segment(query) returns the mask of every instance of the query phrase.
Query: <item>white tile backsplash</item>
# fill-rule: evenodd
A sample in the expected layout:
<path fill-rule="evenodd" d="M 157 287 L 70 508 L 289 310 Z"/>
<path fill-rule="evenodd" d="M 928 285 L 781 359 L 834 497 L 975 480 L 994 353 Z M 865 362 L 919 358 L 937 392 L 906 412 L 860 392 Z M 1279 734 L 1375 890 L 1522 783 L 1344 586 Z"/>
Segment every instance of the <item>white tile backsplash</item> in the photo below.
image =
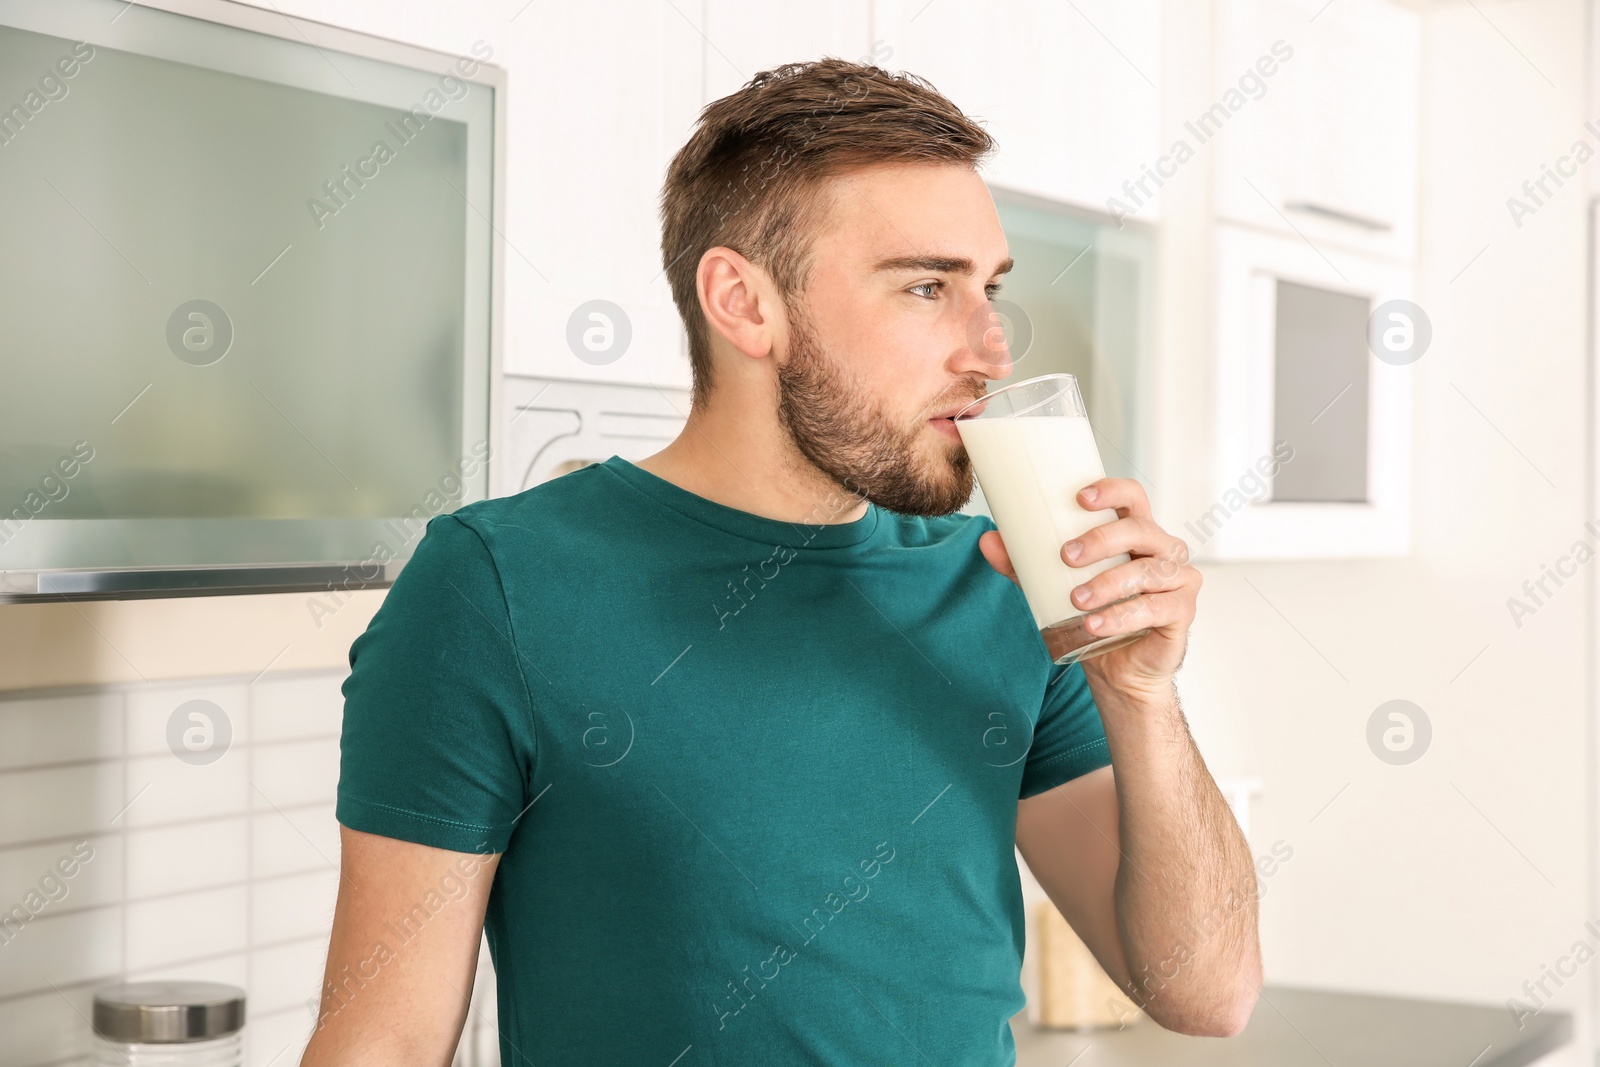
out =
<path fill-rule="evenodd" d="M 61 1067 L 93 1052 L 89 1022 L 94 988 L 118 981 L 178 977 L 227 982 L 247 990 L 247 1063 L 287 1067 L 297 1061 L 315 1019 L 305 1003 L 318 995 L 337 884 L 339 833 L 334 814 L 344 670 L 238 678 L 0 695 L 0 1036 L 0 1067 Z M 169 724 L 182 705 L 197 700 L 212 704 L 227 721 L 228 746 L 214 763 L 186 763 L 169 747 Z M 80 840 L 95 850 L 69 877 L 41 882 Z M 179 716 L 179 729 L 216 729 L 216 713 L 202 706 L 206 721 Z M 3 915 L 18 906 L 24 909 L 7 927 Z"/>
<path fill-rule="evenodd" d="M 252 686 L 252 742 L 256 744 L 321 736 L 337 731 L 338 718 L 330 724 L 326 709 L 342 708 L 343 698 L 340 690 L 345 674 L 319 674 L 264 680 Z"/>
<path fill-rule="evenodd" d="M 130 758 L 127 762 L 127 811 L 121 820 L 134 827 L 190 822 L 225 815 L 242 815 L 248 811 L 252 792 L 248 775 L 248 754 L 237 743 L 217 761 L 203 765 L 192 765 L 175 758 L 171 753 Z"/>
<path fill-rule="evenodd" d="M 119 692 L 95 692 L 8 701 L 5 712 L 0 718 L 0 768 L 33 767 L 46 764 L 115 758 L 123 754 L 124 730 L 123 718 L 124 696 Z"/>
<path fill-rule="evenodd" d="M 305 1001 L 320 988 L 325 966 L 328 940 L 325 933 L 316 937 L 260 949 L 254 954 L 250 1006 L 254 1013 L 265 1014 L 296 1007 L 304 1016 L 310 1016 Z"/>
<path fill-rule="evenodd" d="M 211 722 L 207 724 L 218 742 L 226 735 L 231 745 L 248 741 L 250 691 L 244 684 L 187 684 L 141 687 L 128 692 L 128 755 L 170 755 L 169 732 L 176 721 L 180 733 L 198 725 L 189 716 L 202 712 Z M 185 707 L 196 700 L 212 707 Z"/>
<path fill-rule="evenodd" d="M 253 941 L 265 945 L 326 933 L 330 927 L 337 893 L 339 875 L 337 869 L 326 866 L 308 873 L 258 881 L 254 884 L 251 917 Z"/>
<path fill-rule="evenodd" d="M 339 741 L 336 735 L 312 740 L 258 745 L 252 749 L 252 803 L 255 810 L 271 810 L 334 800 L 339 766 Z"/>
<path fill-rule="evenodd" d="M 332 802 L 301 807 L 281 808 L 252 816 L 252 867 L 255 877 L 262 878 L 312 871 L 338 863 L 340 854 L 340 835 Z"/>
<path fill-rule="evenodd" d="M 127 895 L 133 899 L 163 896 L 199 889 L 245 882 L 250 877 L 249 860 L 248 819 L 240 816 L 128 832 L 127 838 Z"/>
<path fill-rule="evenodd" d="M 114 828 L 111 821 L 123 804 L 124 767 L 120 759 L 101 762 L 0 772 L 0 848 L 10 845 L 94 834 Z"/>
<path fill-rule="evenodd" d="M 144 970 L 245 949 L 248 942 L 249 894 L 244 886 L 132 902 L 127 905 L 126 934 L 126 965 L 130 971 Z"/>
<path fill-rule="evenodd" d="M 84 1021 L 92 1012 L 93 989 L 88 986 L 65 988 L 59 992 L 46 986 L 44 992 L 0 999 L 0 1035 L 4 1035 L 4 1041 L 0 1041 L 0 1067 L 32 1067 L 37 1064 L 53 1063 L 91 1050 L 91 1031 Z"/>

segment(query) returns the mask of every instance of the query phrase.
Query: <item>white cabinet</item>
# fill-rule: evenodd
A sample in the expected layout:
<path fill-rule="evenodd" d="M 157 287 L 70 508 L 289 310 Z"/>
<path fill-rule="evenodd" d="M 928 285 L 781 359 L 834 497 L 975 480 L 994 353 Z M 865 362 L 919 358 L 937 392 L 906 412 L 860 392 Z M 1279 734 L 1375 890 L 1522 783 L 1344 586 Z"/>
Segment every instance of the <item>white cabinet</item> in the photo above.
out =
<path fill-rule="evenodd" d="M 979 3 L 929 3 L 925 0 L 874 0 L 873 37 L 893 53 L 882 65 L 923 75 L 967 114 L 982 121 L 999 145 L 984 174 L 995 185 L 1104 212 L 1111 197 L 1126 199 L 1123 183 L 1136 180 L 1158 156 L 1160 0 L 1076 0 L 1072 3 L 1002 0 Z M 1143 203 L 1137 217 L 1151 221 L 1159 215 L 1157 192 Z"/>
<path fill-rule="evenodd" d="M 1383 0 L 1221 0 L 1217 9 L 1215 83 L 1218 104 L 1224 108 L 1204 130 L 1213 134 L 1215 212 L 1225 219 L 1399 260 L 1413 260 L 1416 241 L 1417 151 L 1420 53 L 1420 15 Z M 1274 57 L 1270 76 L 1249 78 L 1264 55 Z M 1228 112 L 1223 97 L 1230 90 L 1241 95 L 1242 105 Z"/>
<path fill-rule="evenodd" d="M 799 5 L 778 0 L 705 0 L 703 34 L 705 104 L 734 92 L 757 73 L 784 64 L 818 59 L 826 55 L 857 62 L 879 62 L 874 56 L 869 6 L 861 0 L 817 0 Z M 685 10 L 690 19 L 697 17 L 694 10 Z M 888 50 L 880 43 L 879 59 Z"/>
<path fill-rule="evenodd" d="M 509 74 L 506 252 L 508 335 L 505 365 L 509 372 L 560 378 L 686 386 L 689 382 L 682 330 L 661 265 L 658 197 L 667 162 L 687 137 L 702 100 L 702 36 L 678 11 L 685 4 L 536 4 L 508 37 L 504 58 Z M 585 340 L 609 338 L 621 355 L 584 346 Z M 620 307 L 620 315 L 593 309 L 596 300 Z"/>
<path fill-rule="evenodd" d="M 1220 225 L 1216 229 L 1217 352 L 1213 478 L 1208 506 L 1179 531 L 1196 559 L 1343 558 L 1404 555 L 1410 551 L 1412 372 L 1409 355 L 1381 359 L 1368 351 L 1367 319 L 1384 304 L 1412 298 L 1412 270 L 1377 258 L 1341 255 L 1337 267 L 1300 238 Z M 1360 461 L 1359 490 L 1354 500 L 1284 500 L 1278 489 L 1289 473 L 1301 481 L 1308 464 L 1349 462 Z M 1302 292 L 1350 300 L 1358 309 L 1355 321 L 1333 332 L 1317 321 L 1298 331 L 1280 329 L 1280 302 L 1286 295 L 1284 282 Z M 1320 448 L 1303 448 L 1322 420 L 1340 420 L 1356 432 L 1343 455 L 1330 454 L 1324 438 Z M 1309 405 L 1284 402 L 1307 389 L 1277 380 L 1281 368 L 1322 378 Z M 1331 377 L 1303 360 L 1327 355 L 1329 344 L 1353 357 Z M 1377 335 L 1402 321 L 1383 314 Z M 1414 336 L 1417 356 L 1426 350 L 1427 336 Z M 1306 333 L 1324 335 L 1307 346 Z"/>

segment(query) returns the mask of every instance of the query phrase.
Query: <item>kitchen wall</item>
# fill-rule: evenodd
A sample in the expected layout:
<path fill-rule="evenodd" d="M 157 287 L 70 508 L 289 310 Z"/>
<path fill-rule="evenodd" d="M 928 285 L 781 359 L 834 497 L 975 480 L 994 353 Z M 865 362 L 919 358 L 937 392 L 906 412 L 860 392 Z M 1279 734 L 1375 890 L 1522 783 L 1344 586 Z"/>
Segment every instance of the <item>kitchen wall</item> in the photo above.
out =
<path fill-rule="evenodd" d="M 1283 839 L 1295 854 L 1267 883 L 1261 917 L 1270 981 L 1503 1004 L 1581 940 L 1596 945 L 1583 923 L 1596 914 L 1592 892 L 1591 567 L 1517 626 L 1506 602 L 1587 534 L 1589 368 L 1586 356 L 1587 178 L 1571 181 L 1518 228 L 1506 202 L 1586 132 L 1586 5 L 1576 0 L 1502 2 L 1429 4 L 1424 20 L 1418 301 L 1433 321 L 1433 347 L 1415 366 L 1416 437 L 1413 554 L 1392 560 L 1209 564 L 1181 687 L 1196 734 L 1215 773 L 1254 773 L 1265 782 L 1253 814 L 1255 851 Z M 1164 189 L 1162 309 L 1166 484 L 1206 486 L 1205 456 L 1190 444 L 1212 439 L 1207 410 L 1209 317 L 1204 180 L 1183 174 Z M 1433 725 L 1432 744 L 1419 762 L 1395 767 L 1377 759 L 1366 743 L 1366 723 L 1379 704 L 1398 697 L 1421 705 Z M 1207 83 L 1191 42 L 1204 39 L 1207 4 L 1169 5 L 1168 99 L 1179 115 L 1193 113 Z M 1595 976 L 1592 962 L 1563 982 L 1551 1006 L 1588 1013 Z M 1170 495 L 1169 529 L 1200 516 L 1212 500 Z M 1551 1062 L 1588 1063 L 1586 1016 L 1579 1042 Z"/>

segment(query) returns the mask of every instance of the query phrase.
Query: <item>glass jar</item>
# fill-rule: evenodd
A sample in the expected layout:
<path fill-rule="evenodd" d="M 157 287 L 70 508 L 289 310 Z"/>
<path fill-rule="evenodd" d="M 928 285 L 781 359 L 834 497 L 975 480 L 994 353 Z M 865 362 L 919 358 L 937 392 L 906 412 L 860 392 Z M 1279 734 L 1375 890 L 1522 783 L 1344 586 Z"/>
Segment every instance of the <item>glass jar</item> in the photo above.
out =
<path fill-rule="evenodd" d="M 242 1067 L 242 1030 L 245 1019 L 245 992 L 238 987 L 221 983 L 182 981 L 151 981 L 108 986 L 95 992 L 92 1023 L 96 1034 L 96 1063 L 102 1067 Z"/>

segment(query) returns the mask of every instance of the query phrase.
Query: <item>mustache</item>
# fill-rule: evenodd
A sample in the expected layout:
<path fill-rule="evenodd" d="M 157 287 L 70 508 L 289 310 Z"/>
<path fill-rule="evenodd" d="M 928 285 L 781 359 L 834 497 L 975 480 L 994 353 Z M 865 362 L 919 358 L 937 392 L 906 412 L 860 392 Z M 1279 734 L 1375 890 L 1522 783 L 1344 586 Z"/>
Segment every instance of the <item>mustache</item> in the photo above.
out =
<path fill-rule="evenodd" d="M 923 415 L 930 418 L 934 412 L 945 410 L 951 407 L 962 407 L 989 395 L 989 390 L 984 386 L 980 386 L 968 395 L 943 398 L 925 407 Z"/>

